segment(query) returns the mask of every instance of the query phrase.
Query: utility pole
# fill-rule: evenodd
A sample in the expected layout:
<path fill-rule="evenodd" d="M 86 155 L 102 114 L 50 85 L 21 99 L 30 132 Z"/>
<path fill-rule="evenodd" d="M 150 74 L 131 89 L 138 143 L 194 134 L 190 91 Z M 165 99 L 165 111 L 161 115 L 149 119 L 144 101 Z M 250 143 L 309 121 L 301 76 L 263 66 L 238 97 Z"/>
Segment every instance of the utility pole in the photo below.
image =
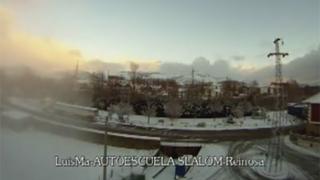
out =
<path fill-rule="evenodd" d="M 110 112 L 109 110 L 108 115 L 105 120 L 105 126 L 104 139 L 103 144 L 104 142 L 104 154 L 103 161 L 104 159 L 103 170 L 103 180 L 107 180 L 107 163 L 106 165 L 107 161 L 107 124 L 110 116 L 111 118 L 110 114 L 109 116 Z"/>
<path fill-rule="evenodd" d="M 192 68 L 191 74 L 192 78 L 192 85 L 194 85 L 194 75 L 195 71 L 193 67 Z"/>
<path fill-rule="evenodd" d="M 72 104 L 76 102 L 77 94 L 78 88 L 77 90 L 78 83 L 77 83 L 79 71 L 79 59 L 76 59 L 76 63 L 74 73 L 75 74 L 71 75 L 71 83 L 70 87 L 71 85 L 70 91 L 71 95 L 68 99 L 70 100 Z"/>
<path fill-rule="evenodd" d="M 0 69 L 0 158 L 1 160 L 4 156 L 3 147 L 5 146 L 4 139 L 3 139 L 5 135 L 3 134 L 4 132 L 2 131 L 4 118 L 3 115 L 4 108 L 5 104 L 5 99 L 6 93 L 5 95 L 6 88 L 5 75 L 5 71 L 4 69 Z M 4 173 L 3 172 L 2 163 L 0 163 L 0 174 Z"/>
<path fill-rule="evenodd" d="M 283 46 L 283 42 L 280 38 L 276 38 L 273 42 L 275 45 L 275 52 L 269 53 L 267 57 L 275 56 L 275 81 L 274 83 L 276 91 L 275 107 L 275 111 L 272 116 L 272 126 L 273 130 L 272 131 L 273 135 L 269 141 L 267 154 L 266 155 L 266 164 L 264 170 L 270 174 L 277 175 L 281 174 L 282 168 L 282 159 L 283 151 L 282 147 L 283 143 L 283 140 L 281 136 L 283 123 L 286 118 L 285 112 L 283 110 L 284 106 L 285 108 L 284 92 L 282 72 L 282 64 L 281 60 L 289 54 L 280 51 L 280 42 Z"/>
<path fill-rule="evenodd" d="M 0 111 L 1 111 L 4 105 L 4 97 L 5 95 L 4 96 L 5 86 L 5 82 L 4 84 L 5 77 L 5 73 L 3 69 L 0 69 Z"/>
<path fill-rule="evenodd" d="M 77 78 L 78 77 L 79 67 L 79 59 L 77 59 L 76 62 L 75 72 L 74 77 Z"/>
<path fill-rule="evenodd" d="M 2 127 L 3 115 L 2 117 L 2 112 L 4 109 L 4 93 L 5 87 L 4 82 L 5 74 L 2 70 L 1 68 L 0 71 L 0 131 Z M 0 158 L 1 156 L 3 154 L 0 154 Z M 0 171 L 1 173 L 1 169 Z M 1 145 L 2 147 L 2 144 Z"/>
<path fill-rule="evenodd" d="M 73 81 L 72 84 L 73 85 L 72 90 L 76 90 L 77 83 L 79 71 L 79 59 L 77 59 L 76 62 L 75 70 L 73 75 L 72 80 Z"/>

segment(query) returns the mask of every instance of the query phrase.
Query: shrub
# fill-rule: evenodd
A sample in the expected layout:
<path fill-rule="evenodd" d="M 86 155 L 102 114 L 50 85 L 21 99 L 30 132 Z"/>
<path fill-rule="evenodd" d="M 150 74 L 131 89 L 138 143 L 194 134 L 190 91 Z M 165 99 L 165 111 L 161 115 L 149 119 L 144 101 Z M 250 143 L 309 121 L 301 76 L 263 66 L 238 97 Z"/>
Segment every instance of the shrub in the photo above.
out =
<path fill-rule="evenodd" d="M 201 122 L 197 124 L 197 127 L 206 127 L 206 123 L 205 122 Z"/>

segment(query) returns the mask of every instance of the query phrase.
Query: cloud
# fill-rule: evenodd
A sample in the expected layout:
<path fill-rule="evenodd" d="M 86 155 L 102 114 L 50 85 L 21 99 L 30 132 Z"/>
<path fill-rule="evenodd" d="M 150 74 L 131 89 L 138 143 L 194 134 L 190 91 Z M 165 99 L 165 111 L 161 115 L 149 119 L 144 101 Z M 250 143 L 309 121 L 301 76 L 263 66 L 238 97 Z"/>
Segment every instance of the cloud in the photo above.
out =
<path fill-rule="evenodd" d="M 209 60 L 204 57 L 197 57 L 199 58 L 195 58 L 194 61 L 193 61 L 191 66 L 195 69 L 199 71 L 202 71 L 204 73 L 209 73 L 211 69 L 211 67 L 210 60 Z"/>
<path fill-rule="evenodd" d="M 158 60 L 145 60 L 125 58 L 120 61 L 112 61 L 108 62 L 97 59 L 93 60 L 87 60 L 78 49 L 70 47 L 59 41 L 51 38 L 41 37 L 21 31 L 21 28 L 16 25 L 13 17 L 7 9 L 0 7 L 0 68 L 5 67 L 29 67 L 33 70 L 45 73 L 51 72 L 73 71 L 76 65 L 76 61 L 80 61 L 80 69 L 92 71 L 107 71 L 114 74 L 125 70 L 129 70 L 129 65 L 131 61 L 135 62 L 139 64 L 139 71 L 158 71 L 164 75 L 173 76 L 178 75 L 191 76 L 192 67 L 197 73 L 204 74 L 220 78 L 227 77 L 238 80 L 257 80 L 263 82 L 271 82 L 274 78 L 274 66 L 267 66 L 259 69 L 255 69 L 249 64 L 245 65 L 245 56 L 232 56 L 230 60 L 220 59 L 212 61 L 204 57 L 198 57 L 190 64 L 166 62 L 162 63 Z M 319 73 L 320 65 L 320 45 L 318 48 L 301 57 L 294 60 L 283 66 L 284 77 L 288 79 L 295 79 L 303 83 L 320 84 L 320 77 Z M 237 66 L 230 64 L 231 60 L 238 61 L 242 61 Z"/>
<path fill-rule="evenodd" d="M 160 68 L 160 72 L 164 74 L 174 76 L 181 75 L 189 77 L 191 76 L 192 67 L 196 70 L 196 73 L 205 74 L 209 75 L 218 79 L 222 79 L 226 77 L 237 80 L 243 80 L 247 82 L 254 80 L 258 80 L 259 84 L 265 85 L 273 81 L 274 81 L 274 66 L 270 65 L 257 69 L 253 66 L 244 62 L 237 66 L 230 65 L 230 61 L 221 59 L 217 60 L 212 63 L 207 59 L 203 57 L 199 57 L 194 60 L 191 64 L 175 63 L 165 63 L 161 64 Z M 320 45 L 317 49 L 313 50 L 306 54 L 289 62 L 283 64 L 283 76 L 284 80 L 294 79 L 301 83 L 309 84 L 314 85 L 320 85 Z"/>
<path fill-rule="evenodd" d="M 294 60 L 290 62 L 284 66 L 284 75 L 288 78 L 295 79 L 301 82 L 307 82 L 311 84 L 316 84 L 320 85 L 320 46 L 316 49 L 311 51 L 305 55 Z"/>
<path fill-rule="evenodd" d="M 316 49 L 312 50 L 303 56 L 295 59 L 286 64 L 283 64 L 283 76 L 285 80 L 288 79 L 294 79 L 301 83 L 304 83 L 316 85 L 320 85 L 320 46 Z M 268 83 L 274 80 L 274 66 L 270 65 L 257 70 L 255 72 L 247 74 L 247 79 L 250 80 L 256 79 L 263 83 Z"/>
<path fill-rule="evenodd" d="M 227 77 L 236 79 L 241 80 L 244 76 L 242 70 L 236 67 L 231 66 L 227 60 L 220 59 L 215 61 L 212 63 L 207 59 L 204 57 L 197 57 L 191 64 L 177 63 L 162 63 L 160 67 L 160 73 L 170 76 L 175 76 L 182 75 L 188 77 L 192 76 L 191 75 L 192 68 L 195 70 L 196 74 L 204 75 L 214 77 L 218 79 L 223 79 Z"/>
<path fill-rule="evenodd" d="M 36 36 L 19 30 L 19 27 L 16 26 L 13 17 L 10 12 L 5 9 L 0 7 L 0 47 L 1 67 L 26 66 L 32 68 L 33 70 L 45 72 L 59 70 L 68 69 L 72 69 L 75 65 L 77 60 L 84 63 L 84 59 L 82 56 L 80 51 L 76 49 L 69 47 L 58 41 L 50 38 L 45 38 Z"/>
<path fill-rule="evenodd" d="M 137 69 L 142 72 L 152 72 L 159 71 L 160 64 L 161 64 L 159 60 L 155 60 L 149 59 L 150 60 L 133 59 L 129 60 L 131 59 L 127 60 L 125 60 L 125 64 L 126 70 L 129 70 L 130 68 L 130 64 L 133 62 L 137 64 L 138 64 L 139 68 Z"/>
<path fill-rule="evenodd" d="M 119 63 L 106 62 L 102 62 L 104 61 L 98 59 L 94 59 L 94 60 L 89 61 L 81 67 L 91 72 L 102 72 L 114 74 L 114 73 L 118 73 L 124 70 L 125 68 L 125 66 Z"/>
<path fill-rule="evenodd" d="M 190 74 L 192 69 L 191 65 L 180 63 L 166 62 L 168 63 L 162 63 L 160 66 L 160 70 L 159 68 L 160 73 L 170 76 L 185 75 L 186 75 Z"/>
<path fill-rule="evenodd" d="M 13 17 L 7 9 L 0 7 L 0 54 L 1 62 L 0 67 L 15 67 L 13 68 L 22 67 L 27 67 L 36 72 L 54 74 L 54 72 L 69 71 L 73 71 L 78 60 L 80 63 L 80 68 L 84 68 L 81 70 L 97 71 L 101 71 L 113 73 L 118 73 L 121 71 L 129 69 L 128 66 L 132 60 L 140 65 L 139 70 L 144 71 L 158 71 L 160 61 L 154 60 L 143 60 L 127 58 L 121 60 L 106 62 L 98 59 L 92 60 L 88 60 L 84 57 L 82 55 L 81 51 L 75 48 L 70 47 L 59 41 L 51 38 L 41 37 L 21 31 L 19 27 L 15 25 L 15 21 Z"/>
<path fill-rule="evenodd" d="M 235 55 L 236 56 L 232 56 L 232 59 L 235 61 L 241 61 L 245 60 L 245 56 Z"/>
<path fill-rule="evenodd" d="M 130 63 L 134 62 L 134 63 L 138 64 L 138 71 L 143 72 L 158 72 L 159 70 L 160 65 L 160 61 L 154 60 L 143 61 L 141 60 L 126 60 L 115 62 L 108 62 L 98 59 L 95 59 L 88 61 L 81 66 L 81 69 L 84 70 L 91 72 L 102 72 L 110 74 L 118 74 L 124 71 L 130 71 Z"/>

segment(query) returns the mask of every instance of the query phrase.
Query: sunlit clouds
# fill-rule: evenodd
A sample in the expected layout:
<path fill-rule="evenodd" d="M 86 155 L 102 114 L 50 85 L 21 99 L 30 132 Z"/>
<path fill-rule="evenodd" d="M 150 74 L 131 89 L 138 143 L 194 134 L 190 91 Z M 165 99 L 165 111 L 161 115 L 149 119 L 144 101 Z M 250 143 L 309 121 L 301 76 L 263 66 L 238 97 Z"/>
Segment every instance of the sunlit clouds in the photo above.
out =
<path fill-rule="evenodd" d="M 3 66 L 26 66 L 31 67 L 35 70 L 40 70 L 51 71 L 65 69 L 69 69 L 75 66 L 76 61 L 84 61 L 84 59 L 81 55 L 80 51 L 71 48 L 56 40 L 49 38 L 36 36 L 22 31 L 15 24 L 13 16 L 4 8 L 0 8 L 0 25 L 1 29 L 0 38 L 0 55 L 2 63 L 0 64 Z"/>
<path fill-rule="evenodd" d="M 76 67 L 77 60 L 83 68 L 87 68 L 87 61 L 92 61 L 92 59 L 83 57 L 81 51 L 73 48 L 57 40 L 47 37 L 42 37 L 27 33 L 20 29 L 16 24 L 12 14 L 4 8 L 0 8 L 0 48 L 1 66 L 5 67 L 20 66 L 25 66 L 31 68 L 36 71 L 46 72 L 51 71 L 51 72 L 65 70 L 72 70 Z M 139 64 L 140 70 L 149 71 L 157 71 L 161 62 L 157 60 L 142 60 L 127 57 L 111 61 L 101 59 L 107 63 L 114 63 L 119 67 L 117 71 L 128 69 L 129 62 L 135 62 Z M 100 69 L 97 67 L 90 70 L 94 71 L 112 71 L 113 66 L 107 67 L 104 69 Z"/>
<path fill-rule="evenodd" d="M 319 72 L 313 67 L 318 67 L 319 45 L 318 32 L 314 26 L 319 25 L 315 20 L 313 11 L 304 11 L 300 14 L 294 14 L 291 7 L 284 12 L 286 16 L 278 22 L 260 13 L 266 9 L 264 3 L 256 4 L 256 8 L 249 9 L 257 12 L 255 17 L 244 12 L 249 12 L 245 3 L 240 3 L 238 8 L 222 16 L 231 2 L 216 4 L 212 2 L 203 3 L 186 2 L 186 10 L 177 2 L 167 4 L 161 1 L 156 5 L 149 2 L 141 3 L 111 1 L 106 2 L 64 1 L 60 0 L 52 1 L 31 0 L 23 1 L 3 0 L 0 6 L 0 68 L 7 67 L 28 67 L 37 72 L 57 75 L 63 72 L 74 72 L 78 63 L 81 71 L 97 72 L 97 71 L 114 74 L 129 70 L 131 61 L 139 64 L 139 71 L 146 72 L 158 72 L 168 77 L 177 76 L 190 76 L 192 69 L 200 74 L 220 78 L 228 78 L 245 80 L 250 79 L 271 79 L 274 75 L 272 66 L 274 62 L 265 56 L 273 50 L 272 40 L 277 36 L 281 36 L 286 42 L 284 51 L 290 54 L 284 63 L 284 68 L 299 64 L 299 69 L 312 69 L 313 74 Z M 307 82 L 312 81 L 314 76 L 303 78 L 307 73 L 287 73 L 292 78 Z M 303 56 L 313 50 L 315 51 L 312 56 Z M 311 3 L 303 8 L 313 7 Z M 295 8 L 300 8 L 300 6 L 290 4 Z M 268 29 L 265 24 L 274 28 Z M 165 14 L 162 9 L 169 10 Z M 291 63 L 298 59 L 299 63 Z M 296 16 L 303 18 L 297 20 Z"/>

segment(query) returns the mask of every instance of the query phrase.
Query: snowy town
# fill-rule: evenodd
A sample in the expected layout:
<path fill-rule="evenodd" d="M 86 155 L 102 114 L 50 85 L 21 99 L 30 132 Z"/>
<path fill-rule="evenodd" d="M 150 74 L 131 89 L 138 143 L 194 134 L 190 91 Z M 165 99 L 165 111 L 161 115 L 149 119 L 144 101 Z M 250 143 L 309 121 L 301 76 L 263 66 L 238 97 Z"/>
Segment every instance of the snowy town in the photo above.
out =
<path fill-rule="evenodd" d="M 130 70 L 119 75 L 112 75 L 101 72 L 95 73 L 83 72 L 77 65 L 73 74 L 59 81 L 69 81 L 54 83 L 66 85 L 61 94 L 52 94 L 52 89 L 44 88 L 43 92 L 34 94 L 32 88 L 46 86 L 46 79 L 38 79 L 34 74 L 24 74 L 7 78 L 3 75 L 2 82 L 1 110 L 2 126 L 16 132 L 30 131 L 35 129 L 98 144 L 96 151 L 102 156 L 154 156 L 175 162 L 178 158 L 187 157 L 185 163 L 156 166 L 150 165 L 127 167 L 118 165 L 99 167 L 105 170 L 98 172 L 98 179 L 104 177 L 108 179 L 202 179 L 236 178 L 253 179 L 265 178 L 270 179 L 306 179 L 318 177 L 319 159 L 319 121 L 320 87 L 299 84 L 293 80 L 288 80 L 280 85 L 276 82 L 272 82 L 267 86 L 262 87 L 255 81 L 247 83 L 226 78 L 220 81 L 215 78 L 201 75 L 193 68 L 190 77 L 162 77 L 157 73 L 139 72 L 139 64 L 131 63 Z M 233 167 L 204 164 L 195 163 L 189 158 L 213 156 L 261 161 L 262 166 L 237 166 Z M 299 161 L 303 161 L 307 164 L 314 162 L 308 169 L 300 170 L 301 165 Z M 26 77 L 34 82 L 24 84 L 20 84 Z M 279 106 L 279 96 L 283 102 L 283 106 Z M 279 136 L 279 142 L 271 140 Z M 277 153 L 273 158 L 271 153 Z"/>
<path fill-rule="evenodd" d="M 251 30 L 254 37 L 236 38 L 242 45 L 235 43 L 226 37 L 237 28 L 232 19 L 220 15 L 231 8 L 230 17 L 250 18 L 250 26 L 261 26 L 261 19 L 283 22 L 287 18 L 295 22 L 313 23 L 320 6 L 318 0 L 301 5 L 284 1 L 282 7 L 289 6 L 305 13 L 294 18 L 290 9 L 284 9 L 285 19 L 267 18 L 256 12 L 258 20 L 246 13 L 250 4 L 259 10 L 270 9 L 272 4 L 226 2 L 221 4 L 216 2 L 196 3 L 186 2 L 187 11 L 178 3 L 171 6 L 162 2 L 157 5 L 146 3 L 130 4 L 120 4 L 113 2 L 107 5 L 101 2 L 76 4 L 74 8 L 62 8 L 65 2 L 49 4 L 29 1 L 24 4 L 20 2 L 11 3 L 0 0 L 0 180 L 54 180 L 58 179 L 83 180 L 211 180 L 215 179 L 246 180 L 320 180 L 320 48 L 318 34 L 307 27 L 289 23 L 290 29 L 282 30 L 295 34 L 295 36 L 273 33 L 266 35 L 263 30 Z M 186 27 L 182 19 L 212 30 L 217 28 L 205 20 L 207 15 L 223 20 L 216 22 L 218 26 L 224 24 L 223 28 L 218 27 L 216 33 L 226 33 L 217 37 L 199 27 L 184 30 L 191 36 L 179 36 Z M 50 38 L 59 37 L 71 41 L 87 54 L 77 49 L 70 49 Z M 57 23 L 56 29 L 40 17 L 45 14 L 49 16 L 49 10 L 52 15 L 50 21 Z M 120 62 L 120 55 L 135 52 L 137 57 Z M 211 59 L 200 56 L 190 61 L 186 61 L 196 54 L 213 55 Z M 308 35 L 290 31 L 298 27 L 308 31 Z M 26 14 L 19 9 L 25 7 L 36 14 Z M 159 23 L 172 28 L 166 29 L 156 30 Z M 193 43 L 193 31 L 198 32 L 196 38 L 202 41 Z M 145 45 L 144 41 L 157 43 L 161 48 L 153 48 L 152 43 Z M 154 61 L 150 59 L 166 59 L 166 55 L 174 61 Z M 98 39 L 89 43 L 88 32 Z M 71 22 L 69 15 L 73 21 L 79 17 L 83 18 L 66 26 L 65 21 Z M 269 31 L 280 31 L 283 29 L 263 27 Z M 142 28 L 135 29 L 134 23 L 142 23 Z M 212 35 L 217 42 L 204 40 Z M 102 21 L 100 17 L 109 18 L 107 25 Z M 119 10 L 125 10 L 130 14 L 117 14 Z M 149 47 L 156 49 L 157 53 L 151 54 Z M 83 21 L 89 22 L 89 26 L 79 25 Z M 150 21 L 147 17 L 156 18 L 159 22 Z M 165 6 L 170 16 L 162 12 Z M 17 27 L 32 27 L 27 31 Z M 106 33 L 101 35 L 100 25 Z M 240 31 L 245 25 L 237 25 Z M 100 57 L 90 59 L 85 56 Z M 176 33 L 175 24 L 180 31 Z M 136 48 L 131 41 L 137 42 Z M 150 60 L 139 61 L 146 57 Z M 304 40 L 297 38 L 304 35 Z M 271 26 L 278 27 L 277 22 Z M 258 36 L 264 39 L 261 43 Z"/>

